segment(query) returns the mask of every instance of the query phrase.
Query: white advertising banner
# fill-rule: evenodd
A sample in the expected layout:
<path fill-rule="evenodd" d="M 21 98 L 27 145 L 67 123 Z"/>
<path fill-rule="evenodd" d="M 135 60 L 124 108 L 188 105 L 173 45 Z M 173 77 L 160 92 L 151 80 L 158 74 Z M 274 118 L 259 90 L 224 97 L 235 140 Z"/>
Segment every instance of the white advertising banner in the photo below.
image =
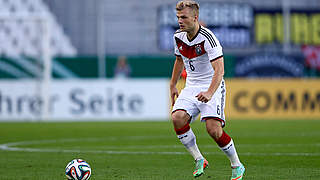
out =
<path fill-rule="evenodd" d="M 166 120 L 169 116 L 168 79 L 141 79 L 119 80 L 101 80 L 92 79 L 82 80 L 55 80 L 51 82 L 49 89 L 49 120 L 56 121 L 100 120 Z M 41 83 L 31 80 L 17 80 L 13 81 L 0 81 L 0 121 L 18 121 L 39 119 L 43 110 L 43 98 L 41 95 Z"/>

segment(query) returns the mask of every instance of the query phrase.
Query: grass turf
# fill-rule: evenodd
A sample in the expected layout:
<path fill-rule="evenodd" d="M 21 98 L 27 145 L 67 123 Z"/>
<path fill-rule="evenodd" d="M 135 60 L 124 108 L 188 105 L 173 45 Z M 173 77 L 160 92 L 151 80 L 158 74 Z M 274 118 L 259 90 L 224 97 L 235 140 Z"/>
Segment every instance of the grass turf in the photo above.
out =
<path fill-rule="evenodd" d="M 10 147 L 19 149 L 5 150 L 0 150 L 0 180 L 58 180 L 65 179 L 64 168 L 69 161 L 75 158 L 85 159 L 93 168 L 91 180 L 191 180 L 194 163 L 192 158 L 187 152 L 176 137 L 170 122 L 120 122 L 38 123 L 0 123 L 0 145 L 6 144 Z M 286 120 L 280 121 L 274 120 L 270 121 L 264 120 L 249 121 L 241 120 L 233 120 L 227 123 L 225 130 L 234 139 L 240 158 L 246 167 L 246 174 L 244 179 L 264 179 L 268 180 L 291 179 L 299 180 L 304 179 L 320 179 L 320 120 L 304 120 L 298 121 Z M 216 179 L 223 180 L 230 179 L 231 170 L 228 159 L 207 134 L 203 123 L 196 122 L 191 126 L 197 137 L 197 141 L 200 149 L 210 163 L 210 167 L 200 179 Z M 14 145 L 6 143 L 20 142 Z"/>

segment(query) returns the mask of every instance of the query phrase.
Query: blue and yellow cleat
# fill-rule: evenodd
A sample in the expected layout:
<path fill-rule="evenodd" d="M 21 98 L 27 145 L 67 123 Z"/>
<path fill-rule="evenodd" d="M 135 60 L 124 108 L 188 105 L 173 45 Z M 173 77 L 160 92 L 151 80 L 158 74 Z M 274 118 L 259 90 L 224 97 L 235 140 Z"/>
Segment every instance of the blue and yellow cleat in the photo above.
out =
<path fill-rule="evenodd" d="M 206 169 L 209 165 L 207 160 L 205 159 L 199 159 L 201 160 L 197 160 L 196 163 L 195 172 L 194 170 L 193 175 L 195 178 L 201 176 L 203 173 L 204 175 L 204 169 Z"/>
<path fill-rule="evenodd" d="M 232 175 L 231 180 L 242 180 L 243 176 L 244 176 L 245 168 L 241 163 L 241 166 L 236 167 L 232 168 Z"/>

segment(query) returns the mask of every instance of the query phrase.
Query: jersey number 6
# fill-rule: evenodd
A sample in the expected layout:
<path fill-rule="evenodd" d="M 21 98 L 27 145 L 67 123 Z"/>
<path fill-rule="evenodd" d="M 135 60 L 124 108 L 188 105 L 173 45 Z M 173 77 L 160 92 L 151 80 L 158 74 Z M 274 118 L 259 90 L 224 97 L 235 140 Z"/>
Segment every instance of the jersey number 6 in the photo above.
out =
<path fill-rule="evenodd" d="M 191 71 L 194 71 L 195 69 L 196 68 L 192 65 L 193 61 L 191 60 L 190 59 L 189 64 Z"/>

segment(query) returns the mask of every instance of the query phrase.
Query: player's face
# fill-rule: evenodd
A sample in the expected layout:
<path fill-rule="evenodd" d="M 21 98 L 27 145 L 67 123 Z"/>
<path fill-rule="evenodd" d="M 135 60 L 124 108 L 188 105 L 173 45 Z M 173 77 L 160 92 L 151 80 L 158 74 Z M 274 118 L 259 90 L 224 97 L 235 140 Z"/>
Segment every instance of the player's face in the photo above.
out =
<path fill-rule="evenodd" d="M 197 18 L 194 14 L 190 8 L 184 8 L 183 10 L 179 11 L 177 11 L 176 16 L 177 14 L 178 23 L 181 31 L 192 32 L 195 27 L 195 25 Z"/>

